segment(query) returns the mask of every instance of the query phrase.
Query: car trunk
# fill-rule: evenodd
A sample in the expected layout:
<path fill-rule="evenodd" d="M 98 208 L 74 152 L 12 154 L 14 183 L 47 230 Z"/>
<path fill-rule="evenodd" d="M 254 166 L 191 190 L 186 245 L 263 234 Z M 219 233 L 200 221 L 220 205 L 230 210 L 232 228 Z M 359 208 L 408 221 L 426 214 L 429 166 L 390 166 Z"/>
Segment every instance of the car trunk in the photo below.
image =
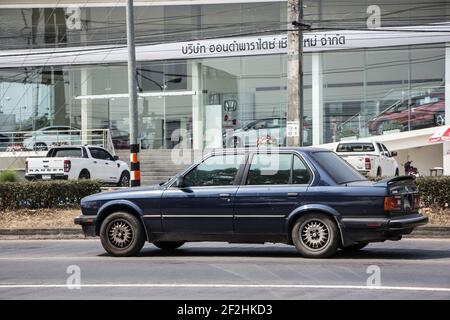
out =
<path fill-rule="evenodd" d="M 387 188 L 388 196 L 385 201 L 385 208 L 386 206 L 386 201 L 392 201 L 391 204 L 395 206 L 395 210 L 387 210 L 393 213 L 405 214 L 403 213 L 416 213 L 419 208 L 419 191 L 417 186 L 415 182 L 415 178 L 411 176 L 401 176 L 397 177 L 384 179 L 374 184 L 374 186 Z"/>

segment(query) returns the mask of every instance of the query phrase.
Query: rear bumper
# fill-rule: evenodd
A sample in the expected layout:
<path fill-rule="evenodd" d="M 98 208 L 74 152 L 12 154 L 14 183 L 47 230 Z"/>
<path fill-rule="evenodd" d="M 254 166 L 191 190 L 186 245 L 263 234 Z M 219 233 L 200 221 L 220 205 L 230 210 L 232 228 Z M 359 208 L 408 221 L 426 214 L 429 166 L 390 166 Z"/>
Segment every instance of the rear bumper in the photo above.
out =
<path fill-rule="evenodd" d="M 96 236 L 96 230 L 95 226 L 96 218 L 95 216 L 91 216 L 81 215 L 74 218 L 74 223 L 78 225 L 81 225 L 83 232 L 86 236 L 92 237 Z"/>
<path fill-rule="evenodd" d="M 361 242 L 373 242 L 389 240 L 400 240 L 403 235 L 411 233 L 418 226 L 428 224 L 428 217 L 418 214 L 411 214 L 409 215 L 386 218 L 342 218 L 341 222 L 342 226 L 344 242 L 350 244 Z"/>
<path fill-rule="evenodd" d="M 26 174 L 25 177 L 25 179 L 30 180 L 68 180 L 68 175 L 64 174 Z M 51 177 L 51 179 L 43 179 L 42 175 L 50 175 Z"/>

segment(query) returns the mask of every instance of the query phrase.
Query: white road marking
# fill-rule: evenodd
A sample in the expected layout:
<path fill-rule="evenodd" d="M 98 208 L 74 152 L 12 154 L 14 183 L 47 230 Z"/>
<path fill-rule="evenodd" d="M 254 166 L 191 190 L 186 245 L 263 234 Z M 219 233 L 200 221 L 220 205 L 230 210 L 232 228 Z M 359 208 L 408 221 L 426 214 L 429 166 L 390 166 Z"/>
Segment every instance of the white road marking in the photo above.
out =
<path fill-rule="evenodd" d="M 106 283 L 104 284 L 81 284 L 79 288 L 239 288 L 246 289 L 244 288 L 282 289 L 334 289 L 367 290 L 407 291 L 450 292 L 450 288 L 430 287 L 415 287 L 393 286 L 370 286 L 348 285 L 312 285 L 290 284 L 195 284 L 189 283 L 185 284 L 177 283 L 158 283 L 136 284 L 125 284 L 127 283 L 117 284 Z M 28 289 L 63 288 L 67 288 L 67 284 L 0 284 L 0 289 Z"/>

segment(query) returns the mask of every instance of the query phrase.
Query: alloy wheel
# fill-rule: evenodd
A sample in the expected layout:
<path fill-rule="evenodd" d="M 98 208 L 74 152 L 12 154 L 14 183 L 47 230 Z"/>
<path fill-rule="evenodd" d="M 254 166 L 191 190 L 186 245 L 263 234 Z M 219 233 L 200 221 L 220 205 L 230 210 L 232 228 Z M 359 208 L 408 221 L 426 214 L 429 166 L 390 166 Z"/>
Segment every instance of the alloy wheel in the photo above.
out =
<path fill-rule="evenodd" d="M 328 243 L 330 238 L 329 236 L 329 232 L 328 228 L 322 221 L 318 220 L 310 220 L 303 224 L 300 230 L 300 238 L 304 245 L 308 247 L 311 250 L 320 250 L 325 247 Z"/>
<path fill-rule="evenodd" d="M 125 248 L 130 245 L 133 239 L 133 230 L 131 225 L 125 220 L 119 219 L 121 220 L 114 220 L 110 225 L 108 229 L 108 239 L 111 244 L 117 248 Z"/>

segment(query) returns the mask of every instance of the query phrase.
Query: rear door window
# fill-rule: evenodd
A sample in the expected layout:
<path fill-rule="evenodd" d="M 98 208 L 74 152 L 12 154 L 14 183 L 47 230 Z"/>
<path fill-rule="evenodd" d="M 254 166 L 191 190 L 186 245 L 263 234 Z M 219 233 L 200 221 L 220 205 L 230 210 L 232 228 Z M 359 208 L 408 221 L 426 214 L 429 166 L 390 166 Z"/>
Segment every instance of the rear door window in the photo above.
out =
<path fill-rule="evenodd" d="M 289 184 L 291 172 L 292 154 L 278 154 L 275 153 L 271 154 L 255 154 L 252 159 L 247 178 L 246 185 L 266 185 Z"/>

